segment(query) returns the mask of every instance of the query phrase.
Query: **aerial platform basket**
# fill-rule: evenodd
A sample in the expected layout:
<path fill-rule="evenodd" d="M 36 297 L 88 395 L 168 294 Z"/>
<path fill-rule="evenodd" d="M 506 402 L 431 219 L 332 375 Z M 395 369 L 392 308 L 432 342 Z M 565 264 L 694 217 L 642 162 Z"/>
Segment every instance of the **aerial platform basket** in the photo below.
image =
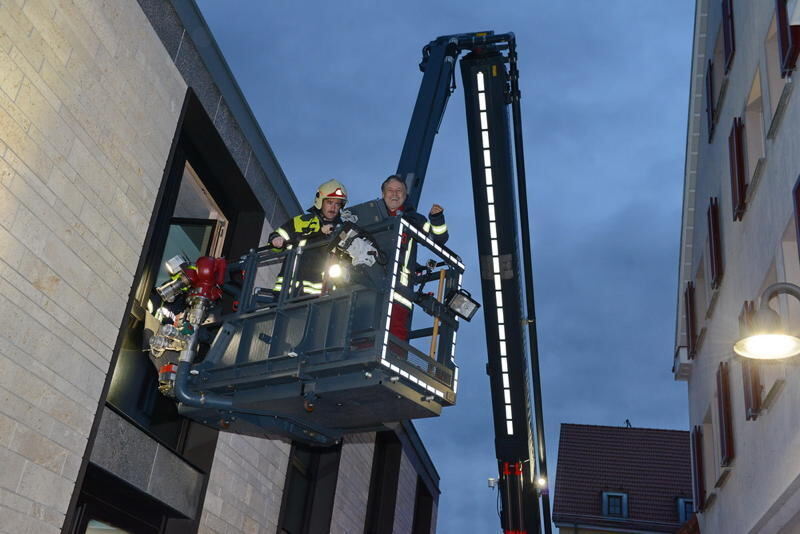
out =
<path fill-rule="evenodd" d="M 212 339 L 201 358 L 176 380 L 187 394 L 179 406 L 181 414 L 222 430 L 256 436 L 282 436 L 323 445 L 336 442 L 343 434 L 379 429 L 392 422 L 440 415 L 442 407 L 455 404 L 458 374 L 454 356 L 458 316 L 452 297 L 460 294 L 464 266 L 457 254 L 433 242 L 425 233 L 400 217 L 370 217 L 376 208 L 373 202 L 352 208 L 370 223 L 357 228 L 379 251 L 376 264 L 354 266 L 344 249 L 343 233 L 280 253 L 257 249 L 230 266 L 230 270 L 243 272 L 237 311 L 201 328 L 200 338 Z M 420 312 L 426 313 L 425 326 L 410 330 L 408 342 L 390 332 L 393 312 L 410 305 L 416 313 L 415 328 L 420 322 Z M 326 267 L 319 294 L 302 294 L 302 282 L 293 280 L 305 261 Z M 258 269 L 282 263 L 283 287 L 276 293 L 256 287 Z M 343 267 L 345 275 L 334 278 L 329 274 L 334 263 Z"/>

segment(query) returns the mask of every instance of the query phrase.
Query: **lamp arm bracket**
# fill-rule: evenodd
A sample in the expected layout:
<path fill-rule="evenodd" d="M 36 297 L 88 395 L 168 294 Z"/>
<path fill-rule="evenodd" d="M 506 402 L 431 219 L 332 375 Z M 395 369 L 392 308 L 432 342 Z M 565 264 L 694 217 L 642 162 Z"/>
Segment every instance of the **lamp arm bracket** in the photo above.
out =
<path fill-rule="evenodd" d="M 769 308 L 769 301 L 781 294 L 789 294 L 799 301 L 800 301 L 800 286 L 786 282 L 777 282 L 767 287 L 762 293 L 760 299 L 760 308 Z"/>

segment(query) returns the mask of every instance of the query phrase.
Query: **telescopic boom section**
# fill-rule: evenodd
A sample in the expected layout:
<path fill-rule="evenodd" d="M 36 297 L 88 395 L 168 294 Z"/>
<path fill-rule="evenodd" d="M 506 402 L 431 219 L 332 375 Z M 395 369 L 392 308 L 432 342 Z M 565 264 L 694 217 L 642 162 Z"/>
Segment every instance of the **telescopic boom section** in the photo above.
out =
<path fill-rule="evenodd" d="M 415 207 L 419 200 L 434 139 L 453 85 L 455 61 L 462 52 L 468 52 L 461 62 L 467 121 L 488 359 L 487 368 L 491 389 L 496 453 L 500 477 L 501 525 L 506 534 L 539 533 L 543 523 L 546 534 L 551 531 L 537 345 L 534 317 L 532 277 L 529 246 L 520 247 L 517 235 L 529 237 L 527 205 L 521 205 L 515 185 L 514 148 L 518 160 L 522 159 L 515 44 L 513 34 L 496 35 L 491 32 L 440 37 L 425 47 L 421 65 L 424 75 L 397 172 L 406 179 L 410 201 Z M 536 420 L 536 435 L 533 430 L 528 350 L 532 369 Z M 510 137 L 509 106 L 512 102 L 515 138 Z M 524 180 L 524 166 L 517 160 L 518 178 Z M 525 278 L 520 277 L 524 262 Z M 530 346 L 526 346 L 526 329 Z M 536 478 L 542 481 L 537 489 Z M 522 302 L 523 290 L 527 298 Z"/>

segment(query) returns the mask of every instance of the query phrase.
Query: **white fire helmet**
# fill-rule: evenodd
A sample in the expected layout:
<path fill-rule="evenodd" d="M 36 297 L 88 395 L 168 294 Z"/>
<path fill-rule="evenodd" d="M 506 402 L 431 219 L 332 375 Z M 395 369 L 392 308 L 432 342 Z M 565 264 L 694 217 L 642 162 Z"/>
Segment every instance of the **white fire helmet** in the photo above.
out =
<path fill-rule="evenodd" d="M 347 203 L 347 192 L 344 186 L 338 180 L 332 179 L 325 182 L 318 187 L 314 202 L 314 208 L 321 209 L 323 204 L 323 200 L 327 198 L 332 199 L 338 199 L 343 200 L 342 207 Z"/>

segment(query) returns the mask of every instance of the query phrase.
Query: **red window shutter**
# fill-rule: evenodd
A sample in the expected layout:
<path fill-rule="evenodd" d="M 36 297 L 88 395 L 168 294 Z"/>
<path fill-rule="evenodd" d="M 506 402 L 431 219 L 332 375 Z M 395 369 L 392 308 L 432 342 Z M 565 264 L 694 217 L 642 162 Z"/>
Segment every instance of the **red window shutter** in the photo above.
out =
<path fill-rule="evenodd" d="M 800 26 L 789 24 L 789 20 L 787 8 L 787 0 L 776 0 L 776 22 L 778 42 L 782 71 L 782 77 L 786 77 L 794 69 L 800 48 Z"/>
<path fill-rule="evenodd" d="M 724 38 L 725 68 L 724 70 L 726 74 L 729 72 L 735 52 L 735 38 L 733 12 L 733 0 L 722 0 L 722 7 L 723 19 L 722 23 Z"/>
<path fill-rule="evenodd" d="M 757 363 L 747 358 L 741 358 L 743 387 L 746 420 L 756 420 L 761 410 L 761 400 L 762 386 L 760 378 L 760 371 Z M 755 301 L 745 301 L 739 317 L 740 337 L 744 337 L 749 333 L 751 321 L 755 313 Z"/>
<path fill-rule="evenodd" d="M 693 478 L 693 484 L 694 502 L 697 510 L 702 511 L 705 507 L 705 501 L 706 495 L 704 475 L 703 452 L 703 435 L 702 426 L 695 426 L 691 434 L 691 445 Z"/>
<path fill-rule="evenodd" d="M 706 101 L 707 124 L 708 128 L 708 139 L 711 143 L 714 127 L 714 110 L 715 106 L 713 88 L 713 62 L 708 59 L 705 79 Z"/>
<path fill-rule="evenodd" d="M 729 136 L 729 160 L 731 183 L 732 195 L 733 221 L 741 220 L 746 208 L 746 176 L 744 160 L 744 146 L 743 142 L 744 124 L 740 117 L 734 118 L 732 127 Z"/>
<path fill-rule="evenodd" d="M 688 282 L 684 294 L 684 299 L 686 322 L 686 330 L 688 359 L 694 359 L 696 355 L 697 332 L 696 329 L 695 303 L 694 298 L 694 286 L 693 282 Z"/>
<path fill-rule="evenodd" d="M 709 254 L 709 262 L 711 269 L 711 287 L 715 289 L 719 287 L 724 270 L 721 241 L 721 232 L 720 228 L 718 199 L 712 196 L 707 212 L 708 232 Z"/>
<path fill-rule="evenodd" d="M 730 389 L 729 366 L 728 362 L 721 362 L 717 372 L 717 381 L 718 403 L 719 427 L 721 466 L 729 466 L 734 457 L 733 425 Z"/>

